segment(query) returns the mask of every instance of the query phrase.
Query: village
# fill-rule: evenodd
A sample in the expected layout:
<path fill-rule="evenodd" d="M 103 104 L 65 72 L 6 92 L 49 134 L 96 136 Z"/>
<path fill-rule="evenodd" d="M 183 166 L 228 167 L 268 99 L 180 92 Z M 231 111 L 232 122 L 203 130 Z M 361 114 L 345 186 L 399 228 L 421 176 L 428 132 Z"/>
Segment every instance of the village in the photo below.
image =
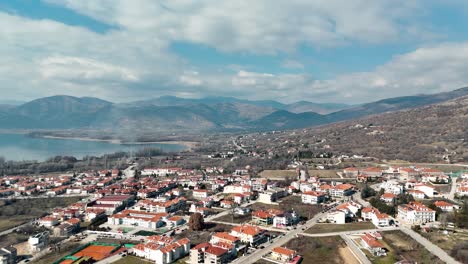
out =
<path fill-rule="evenodd" d="M 457 263 L 447 248 L 441 249 L 442 240 L 432 240 L 426 233 L 435 233 L 463 241 L 467 235 L 464 224 L 456 217 L 466 213 L 466 197 L 468 193 L 468 173 L 446 173 L 435 168 L 416 166 L 397 166 L 349 167 L 337 172 L 335 177 L 322 177 L 310 173 L 305 164 L 294 161 L 290 166 L 294 176 L 287 181 L 273 177 L 252 176 L 249 165 L 226 174 L 222 167 L 208 167 L 198 170 L 173 167 L 145 168 L 138 172 L 134 163 L 124 170 L 105 170 L 49 176 L 15 176 L 2 178 L 0 194 L 3 200 L 31 200 L 45 198 L 76 198 L 76 202 L 63 207 L 57 207 L 26 223 L 41 231 L 33 234 L 24 242 L 1 248 L 1 263 L 45 263 L 41 259 L 54 263 L 126 263 L 130 260 L 162 264 L 177 263 L 311 263 L 314 253 L 296 242 L 312 240 L 316 243 L 332 238 L 336 240 L 334 248 L 329 248 L 328 257 L 351 263 L 372 263 L 379 259 L 389 259 L 395 262 L 415 258 L 410 254 L 398 254 L 402 249 L 396 248 L 391 239 L 414 241 L 419 251 L 427 253 L 425 257 L 436 262 Z M 69 243 L 75 245 L 68 251 L 58 250 L 56 242 L 63 248 Z M 14 234 L 19 227 L 12 227 L 1 234 Z"/>

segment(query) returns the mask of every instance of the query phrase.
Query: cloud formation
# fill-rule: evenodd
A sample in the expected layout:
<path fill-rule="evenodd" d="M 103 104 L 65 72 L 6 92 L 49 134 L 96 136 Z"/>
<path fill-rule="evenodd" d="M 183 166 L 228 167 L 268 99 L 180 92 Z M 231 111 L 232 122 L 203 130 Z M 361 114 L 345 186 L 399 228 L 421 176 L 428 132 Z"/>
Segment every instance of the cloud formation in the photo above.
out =
<path fill-rule="evenodd" d="M 45 0 L 47 4 L 59 5 L 112 26 L 107 32 L 97 33 L 83 26 L 71 26 L 55 20 L 38 20 L 0 11 L 0 55 L 4 62 L 0 67 L 3 97 L 14 99 L 29 99 L 58 94 L 82 96 L 94 96 L 116 101 L 127 101 L 169 94 L 196 97 L 211 95 L 235 96 L 252 99 L 275 99 L 287 102 L 301 100 L 360 103 L 393 96 L 427 93 L 452 90 L 468 84 L 467 67 L 465 63 L 468 58 L 468 42 L 423 44 L 418 42 L 421 36 L 435 35 L 414 18 L 416 13 L 425 11 L 421 1 L 387 0 L 377 1 L 299 0 L 270 2 L 266 0 L 248 1 L 131 0 Z M 350 45 L 366 45 L 375 46 L 402 42 L 416 43 L 421 47 L 405 54 L 396 55 L 387 62 L 367 72 L 349 72 L 324 80 L 311 73 L 299 60 L 286 58 L 292 53 L 296 59 L 299 48 L 326 49 Z M 264 72 L 237 65 L 234 72 L 229 64 L 217 71 L 192 65 L 189 60 L 170 51 L 170 45 L 177 41 L 206 45 L 224 54 L 245 54 L 287 57 L 277 66 L 289 71 Z"/>

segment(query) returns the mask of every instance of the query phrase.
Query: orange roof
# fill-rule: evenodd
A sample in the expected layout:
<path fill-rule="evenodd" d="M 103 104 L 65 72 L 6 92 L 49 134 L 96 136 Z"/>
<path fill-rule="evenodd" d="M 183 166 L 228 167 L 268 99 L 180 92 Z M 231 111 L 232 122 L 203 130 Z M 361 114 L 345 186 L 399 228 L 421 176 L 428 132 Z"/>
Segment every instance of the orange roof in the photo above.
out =
<path fill-rule="evenodd" d="M 450 207 L 454 206 L 454 205 L 445 201 L 438 201 L 434 202 L 434 205 L 438 207 Z"/>
<path fill-rule="evenodd" d="M 249 225 L 243 225 L 241 226 L 234 226 L 232 230 L 238 233 L 241 233 L 246 234 L 252 236 L 254 236 L 264 231 L 260 228 L 255 226 Z"/>
<path fill-rule="evenodd" d="M 220 256 L 227 253 L 228 250 L 224 249 L 220 247 L 211 246 L 209 247 L 205 250 L 205 253 L 211 254 L 213 255 Z"/>
<path fill-rule="evenodd" d="M 275 248 L 271 251 L 282 255 L 286 255 L 290 256 L 291 255 L 295 255 L 296 253 L 296 251 L 292 250 L 282 247 L 277 247 Z"/>
<path fill-rule="evenodd" d="M 323 192 L 313 191 L 306 191 L 308 192 L 304 192 L 303 195 L 318 196 L 322 196 L 327 194 Z"/>
<path fill-rule="evenodd" d="M 384 248 L 384 245 L 376 239 L 371 235 L 367 233 L 365 235 L 361 236 L 361 239 L 365 241 L 365 243 L 369 245 L 372 248 Z"/>
<path fill-rule="evenodd" d="M 335 189 L 346 190 L 356 187 L 354 185 L 350 184 L 340 184 L 338 185 L 337 185 L 334 187 Z"/>
<path fill-rule="evenodd" d="M 233 236 L 226 232 L 219 232 L 213 235 L 213 236 L 224 240 L 228 240 L 232 242 L 238 241 L 240 239 L 235 236 Z"/>
<path fill-rule="evenodd" d="M 396 195 L 391 193 L 385 193 L 381 196 L 384 198 L 388 199 L 392 199 L 396 197 Z"/>

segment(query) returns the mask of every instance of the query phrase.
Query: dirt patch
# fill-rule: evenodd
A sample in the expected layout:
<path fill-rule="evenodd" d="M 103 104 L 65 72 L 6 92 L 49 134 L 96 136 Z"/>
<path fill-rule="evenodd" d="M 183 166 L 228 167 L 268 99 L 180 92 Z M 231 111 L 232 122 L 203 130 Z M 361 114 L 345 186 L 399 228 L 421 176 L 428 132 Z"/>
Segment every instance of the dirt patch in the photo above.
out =
<path fill-rule="evenodd" d="M 338 250 L 340 255 L 343 260 L 345 260 L 344 264 L 360 264 L 360 263 L 356 258 L 349 247 L 344 247 L 346 248 L 339 248 Z"/>

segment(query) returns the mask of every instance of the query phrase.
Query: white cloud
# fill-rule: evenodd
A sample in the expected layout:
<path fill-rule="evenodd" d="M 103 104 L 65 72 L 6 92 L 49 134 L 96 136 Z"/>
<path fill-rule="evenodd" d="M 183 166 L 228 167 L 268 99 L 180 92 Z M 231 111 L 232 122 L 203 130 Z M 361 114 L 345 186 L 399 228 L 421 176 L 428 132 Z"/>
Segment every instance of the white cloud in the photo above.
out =
<path fill-rule="evenodd" d="M 254 99 L 273 99 L 284 101 L 308 100 L 359 103 L 389 97 L 451 90 L 468 84 L 467 70 L 468 43 L 447 43 L 425 47 L 397 56 L 371 71 L 343 74 L 328 80 L 318 80 L 309 74 L 303 73 L 294 74 L 261 72 L 244 65 L 226 65 L 225 69 L 210 70 L 197 68 L 169 51 L 168 46 L 178 40 L 205 44 L 221 51 L 248 55 L 252 53 L 267 54 L 293 52 L 301 45 L 325 48 L 352 42 L 365 44 L 398 41 L 418 32 L 419 25 L 413 23 L 411 17 L 419 7 L 418 1 L 389 0 L 379 1 L 296 0 L 271 2 L 266 0 L 250 1 L 207 1 L 169 0 L 165 1 L 69 0 L 48 0 L 114 26 L 112 30 L 99 34 L 82 27 L 70 26 L 51 20 L 36 20 L 0 12 L 0 56 L 2 60 L 0 71 L 1 89 L 3 98 L 28 99 L 57 94 L 94 96 L 116 101 L 127 101 L 169 94 L 193 97 L 211 95 L 228 95 Z M 287 68 L 303 69 L 301 62 L 286 59 L 281 66 Z M 411 24 L 411 30 L 406 29 L 406 24 Z"/>

